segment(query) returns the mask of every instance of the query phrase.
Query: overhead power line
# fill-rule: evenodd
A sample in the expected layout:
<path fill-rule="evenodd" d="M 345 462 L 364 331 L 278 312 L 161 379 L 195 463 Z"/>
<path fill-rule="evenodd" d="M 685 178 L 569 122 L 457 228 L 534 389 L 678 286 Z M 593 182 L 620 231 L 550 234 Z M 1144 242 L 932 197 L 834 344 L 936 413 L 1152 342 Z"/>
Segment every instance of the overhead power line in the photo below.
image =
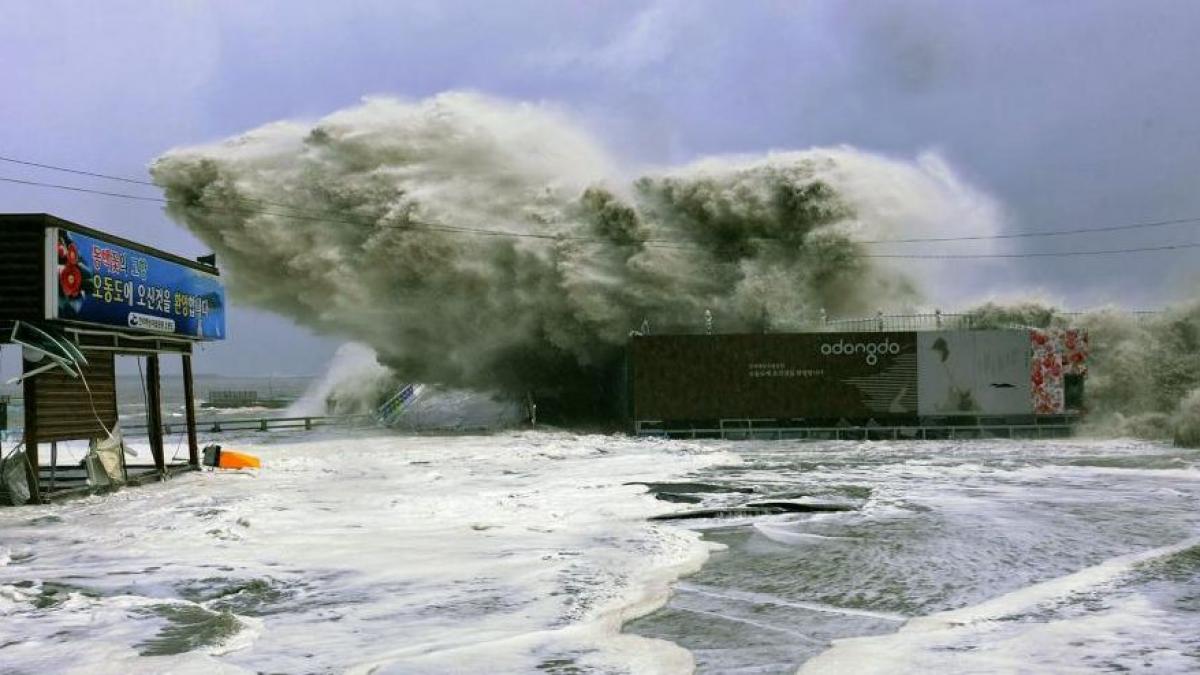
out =
<path fill-rule="evenodd" d="M 152 203 L 181 206 L 213 212 L 236 213 L 246 215 L 262 215 L 335 224 L 347 224 L 365 227 L 376 227 L 381 225 L 367 221 L 330 218 L 325 216 L 311 216 L 300 213 L 283 213 L 236 207 L 215 207 L 199 204 L 184 205 L 162 198 L 114 192 L 0 176 L 0 182 L 68 191 Z M 983 254 L 861 254 L 862 258 L 901 259 L 1002 259 L 1093 256 L 1200 248 L 1200 244 L 1179 244 L 1162 246 L 1082 251 L 1009 253 Z M 612 245 L 619 244 L 611 240 L 573 235 L 519 232 L 504 230 L 455 226 L 409 220 L 407 226 L 387 225 L 383 227 L 486 236 L 525 238 L 558 241 L 571 241 Z M 686 242 L 664 239 L 641 239 L 628 242 L 654 248 L 707 250 L 702 247 Z M 870 243 L 874 242 L 852 241 L 851 243 Z"/>
<path fill-rule="evenodd" d="M 925 237 L 868 240 L 856 240 L 856 243 L 869 244 L 908 243 L 927 243 L 965 241 L 998 240 L 1090 234 L 1154 228 L 1191 223 L 1200 223 L 1200 217 L 1189 217 L 1176 219 L 1146 222 L 1141 222 L 1091 228 L 1080 228 L 1049 231 L 1012 233 L 995 235 L 955 236 L 949 237 Z"/>
<path fill-rule="evenodd" d="M 1108 226 L 1011 233 L 991 235 L 972 235 L 875 239 L 871 240 L 853 240 L 860 244 L 925 243 L 998 240 L 1079 235 L 1165 227 L 1200 222 L 1200 216 L 1120 224 Z M 0 162 L 4 162 L 43 169 L 140 185 L 162 189 L 153 182 L 133 178 L 38 162 L 0 155 Z M 245 197 L 234 197 L 239 201 L 283 208 L 307 215 L 320 215 L 323 219 L 331 216 L 338 217 L 336 213 L 324 210 L 316 210 L 285 203 Z M 671 243 L 670 240 L 645 239 L 642 243 Z M 542 236 L 508 232 L 506 236 Z M 105 196 L 119 196 L 101 191 L 91 191 Z M 771 240 L 779 238 L 771 237 L 753 237 L 753 239 Z M 155 200 L 128 195 L 123 197 L 133 199 Z M 487 230 L 480 233 L 493 234 L 504 231 Z M 335 220 L 351 224 L 363 222 L 357 221 Z M 90 191 L 82 188 L 64 188 L 85 192 Z M 545 235 L 546 238 L 564 238 L 556 235 Z M 461 228 L 468 231 L 473 228 Z"/>
<path fill-rule="evenodd" d="M 26 180 L 0 176 L 0 181 L 23 185 L 76 192 L 167 205 L 173 205 L 213 212 L 249 215 L 266 215 L 306 221 L 374 227 L 379 225 L 370 221 L 276 212 L 238 207 L 217 207 L 200 204 L 181 204 L 162 197 L 152 197 L 58 184 Z M 413 220 L 408 220 L 414 229 L 426 229 L 438 231 L 476 234 L 484 236 L 504 236 L 556 240 L 573 240 L 609 243 L 609 241 L 591 237 L 534 233 L 524 233 L 501 230 L 445 225 Z M 381 225 L 399 229 L 411 229 L 399 226 Z"/>
<path fill-rule="evenodd" d="M 144 185 L 154 187 L 159 187 L 153 182 L 78 169 L 71 168 L 25 160 L 4 156 L 0 156 L 0 161 L 15 164 L 61 172 L 99 178 L 133 184 Z"/>
<path fill-rule="evenodd" d="M 146 186 L 162 190 L 161 186 L 149 181 L 73 168 L 41 163 L 4 156 L 0 156 L 0 162 L 4 162 L 54 171 L 115 181 L 129 184 Z M 245 203 L 280 207 L 303 213 L 319 213 L 323 215 L 338 215 L 329 211 L 318 211 L 285 203 L 246 197 L 233 197 L 232 199 Z M 101 191 L 97 194 L 105 194 L 112 195 Z"/>
<path fill-rule="evenodd" d="M 863 257 L 876 258 L 933 259 L 982 259 L 1015 258 L 1059 257 L 1092 256 L 1148 252 L 1200 248 L 1200 243 L 1183 244 L 1113 249 L 1101 250 L 1050 252 L 1034 252 L 983 254 L 868 254 Z"/>

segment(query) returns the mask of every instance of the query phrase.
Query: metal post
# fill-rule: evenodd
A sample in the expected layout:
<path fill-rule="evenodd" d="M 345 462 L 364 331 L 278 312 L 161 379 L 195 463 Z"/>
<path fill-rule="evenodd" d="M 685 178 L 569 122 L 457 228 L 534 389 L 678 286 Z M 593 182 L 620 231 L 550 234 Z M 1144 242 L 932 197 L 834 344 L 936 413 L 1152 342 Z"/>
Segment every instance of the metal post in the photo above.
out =
<path fill-rule="evenodd" d="M 129 477 L 124 443 L 122 443 L 122 448 L 118 455 L 120 460 L 122 475 L 122 483 L 128 483 Z"/>
<path fill-rule="evenodd" d="M 181 358 L 185 400 L 185 416 L 189 455 L 189 464 L 196 469 L 200 469 L 200 461 L 196 427 L 194 393 L 192 363 L 190 354 L 183 354 Z"/>
<path fill-rule="evenodd" d="M 147 412 L 148 418 L 147 430 L 156 469 L 160 475 L 165 475 L 165 465 L 164 448 L 162 432 L 163 427 L 161 411 L 160 367 L 158 354 L 152 354 L 147 357 L 147 390 L 149 410 Z"/>
<path fill-rule="evenodd" d="M 37 377 L 25 377 L 23 381 L 24 411 L 24 435 L 25 451 L 28 462 L 27 478 L 30 494 L 30 498 L 33 503 L 41 503 L 40 483 L 39 476 L 37 406 Z M 29 363 L 22 360 L 23 368 L 26 372 L 31 369 Z"/>
<path fill-rule="evenodd" d="M 51 441 L 51 460 L 50 483 L 49 491 L 53 491 L 56 486 L 56 474 L 57 452 L 57 441 Z"/>

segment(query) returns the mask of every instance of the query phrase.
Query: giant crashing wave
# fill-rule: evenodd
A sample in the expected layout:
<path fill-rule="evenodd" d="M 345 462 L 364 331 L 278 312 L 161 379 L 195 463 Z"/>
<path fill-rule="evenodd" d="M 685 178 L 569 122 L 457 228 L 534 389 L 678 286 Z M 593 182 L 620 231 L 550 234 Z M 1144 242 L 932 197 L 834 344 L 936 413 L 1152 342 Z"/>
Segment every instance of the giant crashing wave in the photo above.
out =
<path fill-rule="evenodd" d="M 861 239 L 998 232 L 999 212 L 991 200 L 959 181 L 935 154 L 905 162 L 844 147 L 709 159 L 628 178 L 581 126 L 551 105 L 509 102 L 455 91 L 418 102 L 376 97 L 311 123 L 276 122 L 214 144 L 171 150 L 155 161 L 150 172 L 169 200 L 168 212 L 218 253 L 232 298 L 291 318 L 313 330 L 367 344 L 396 379 L 519 397 L 534 393 L 542 418 L 581 421 L 615 415 L 622 348 L 631 331 L 648 323 L 652 331 L 698 330 L 709 310 L 720 332 L 800 329 L 828 315 L 854 315 L 915 307 L 925 278 L 867 254 Z"/>

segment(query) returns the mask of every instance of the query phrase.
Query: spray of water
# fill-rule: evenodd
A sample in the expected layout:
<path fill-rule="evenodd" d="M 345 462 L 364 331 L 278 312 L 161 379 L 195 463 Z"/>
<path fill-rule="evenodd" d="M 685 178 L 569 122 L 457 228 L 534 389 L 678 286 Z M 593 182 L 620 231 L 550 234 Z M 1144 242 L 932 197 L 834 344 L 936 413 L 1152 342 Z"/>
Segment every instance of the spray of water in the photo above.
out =
<path fill-rule="evenodd" d="M 1089 312 L 1082 315 L 1068 315 L 1049 305 L 1033 302 L 1004 305 L 989 303 L 971 310 L 972 324 L 978 326 L 1082 327 L 1089 332 L 1091 352 L 1086 398 L 1089 412 L 1086 430 L 1097 435 L 1168 439 L 1173 437 L 1181 444 L 1200 447 L 1200 302 L 1192 301 L 1174 306 L 1159 314 L 1140 316 L 1114 309 Z"/>
<path fill-rule="evenodd" d="M 711 310 L 720 330 L 796 329 L 807 325 L 824 310 L 834 315 L 905 309 L 917 302 L 922 279 L 871 257 L 855 239 L 954 232 L 989 233 L 999 228 L 996 206 L 963 183 L 934 155 L 903 162 L 845 148 L 706 159 L 684 167 L 646 171 L 628 178 L 582 129 L 554 107 L 501 101 L 463 92 L 412 102 L 375 98 L 312 123 L 279 122 L 212 145 L 171 150 L 150 169 L 172 203 L 168 212 L 213 248 L 226 270 L 230 293 L 239 300 L 289 316 L 304 325 L 369 345 L 398 379 L 522 396 L 532 390 L 545 417 L 611 415 L 622 343 L 647 320 L 654 331 L 700 327 L 705 310 Z M 516 232 L 523 237 L 495 236 L 480 229 Z"/>
<path fill-rule="evenodd" d="M 339 347 L 328 364 L 325 371 L 309 388 L 304 395 L 289 407 L 288 414 L 294 416 L 316 416 L 329 414 L 344 415 L 362 415 L 374 413 L 380 400 L 392 393 L 397 383 L 393 373 L 379 363 L 373 350 L 367 346 L 350 342 Z"/>

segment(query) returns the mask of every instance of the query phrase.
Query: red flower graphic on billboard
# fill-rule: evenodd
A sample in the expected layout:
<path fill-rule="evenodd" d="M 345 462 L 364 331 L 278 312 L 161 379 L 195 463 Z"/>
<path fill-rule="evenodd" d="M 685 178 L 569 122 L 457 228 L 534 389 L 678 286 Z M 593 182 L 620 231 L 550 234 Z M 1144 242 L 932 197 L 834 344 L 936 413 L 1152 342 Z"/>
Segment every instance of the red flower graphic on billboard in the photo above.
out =
<path fill-rule="evenodd" d="M 87 296 L 85 289 L 90 281 L 92 272 L 80 254 L 78 246 L 68 231 L 60 229 L 55 247 L 57 258 L 59 316 L 71 316 L 79 312 Z"/>
<path fill-rule="evenodd" d="M 74 242 L 64 243 L 60 241 L 57 246 L 57 251 L 59 255 L 59 261 L 62 266 L 59 272 L 60 291 L 68 298 L 75 298 L 80 295 L 83 282 L 83 274 L 79 264 L 78 248 Z"/>
<path fill-rule="evenodd" d="M 60 287 L 65 295 L 69 298 L 74 298 L 79 295 L 82 287 L 82 274 L 78 266 L 79 265 L 69 264 L 63 266 L 59 274 Z"/>

